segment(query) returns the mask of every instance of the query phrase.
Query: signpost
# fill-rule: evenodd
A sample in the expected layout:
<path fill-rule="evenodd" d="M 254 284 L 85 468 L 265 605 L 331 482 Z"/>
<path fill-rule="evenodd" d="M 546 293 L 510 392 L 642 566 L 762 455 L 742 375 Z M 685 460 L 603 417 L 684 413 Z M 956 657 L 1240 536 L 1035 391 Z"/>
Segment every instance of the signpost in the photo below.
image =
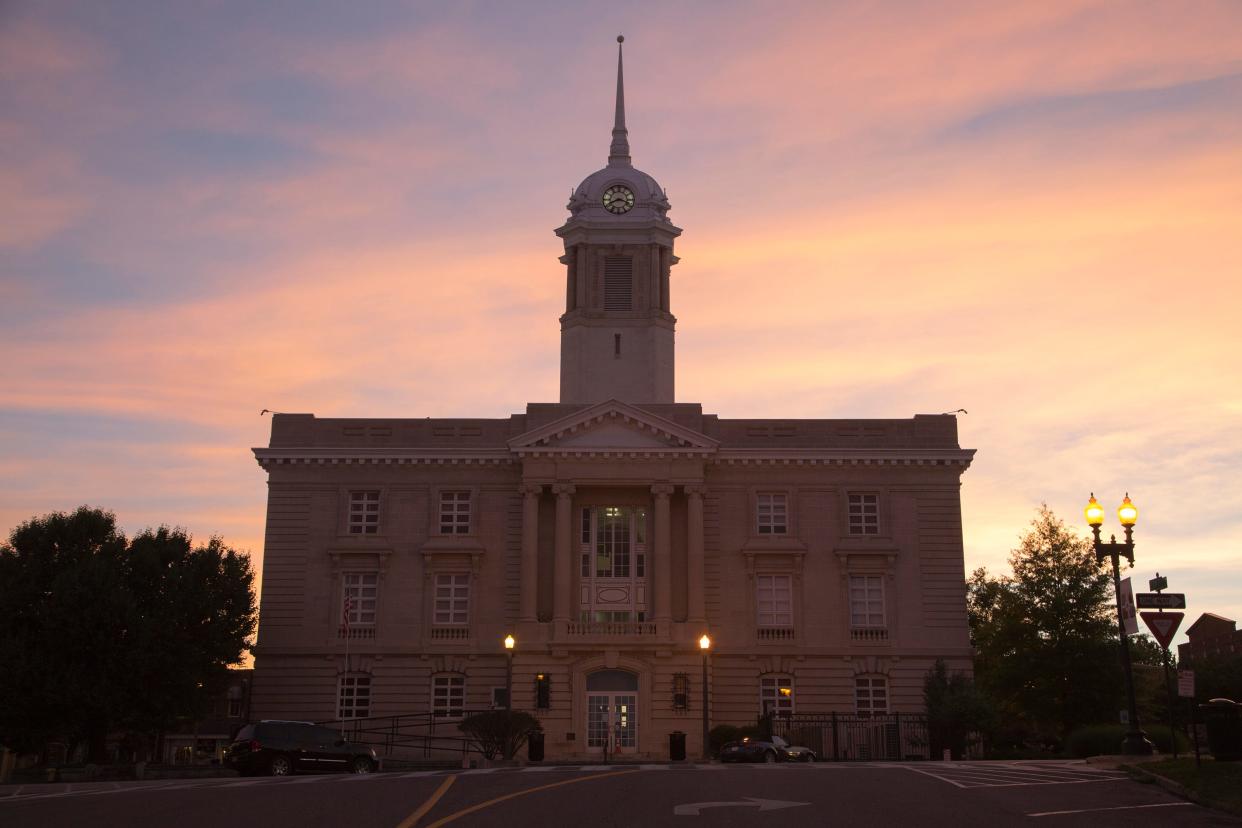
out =
<path fill-rule="evenodd" d="M 1175 723 L 1175 702 L 1170 671 L 1170 648 L 1172 640 L 1184 617 L 1182 612 L 1164 612 L 1165 609 L 1184 609 L 1186 605 L 1184 593 L 1161 593 L 1168 585 L 1168 580 L 1157 572 L 1155 577 L 1149 581 L 1150 593 L 1137 594 L 1137 607 L 1157 609 L 1157 612 L 1144 612 L 1140 615 L 1161 647 L 1168 703 L 1171 750 L 1175 760 L 1177 757 L 1177 747 Z M 1179 696 L 1181 695 L 1182 673 L 1191 671 L 1179 671 L 1178 682 Z M 1191 694 L 1193 698 L 1193 673 L 1191 673 Z M 1198 753 L 1196 742 L 1196 758 Z"/>
<path fill-rule="evenodd" d="M 1193 670 L 1178 670 L 1178 697 L 1189 699 L 1189 703 L 1191 710 L 1191 729 L 1196 761 L 1196 768 L 1200 767 L 1200 743 L 1198 731 L 1198 725 L 1195 720 L 1195 707 L 1194 703 L 1195 689 L 1195 674 Z"/>

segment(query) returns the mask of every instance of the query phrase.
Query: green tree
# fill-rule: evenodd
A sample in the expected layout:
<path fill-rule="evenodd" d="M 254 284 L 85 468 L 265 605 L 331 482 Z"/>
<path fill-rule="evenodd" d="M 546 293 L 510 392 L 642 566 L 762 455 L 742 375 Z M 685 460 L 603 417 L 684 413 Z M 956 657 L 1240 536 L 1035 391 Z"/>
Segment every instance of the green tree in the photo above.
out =
<path fill-rule="evenodd" d="M 943 660 L 939 658 L 925 676 L 923 693 L 927 714 L 932 756 L 938 757 L 945 748 L 949 748 L 954 759 L 965 758 L 971 734 L 988 734 L 994 726 L 994 713 L 988 700 L 975 686 L 973 681 L 960 672 L 949 673 Z"/>
<path fill-rule="evenodd" d="M 975 570 L 968 582 L 968 610 L 976 658 L 976 682 L 994 702 L 1012 740 L 1057 742 L 1077 725 L 1115 719 L 1121 677 L 1117 653 L 1116 620 L 1111 579 L 1105 568 L 1097 564 L 1090 541 L 1074 534 L 1046 506 L 1042 506 L 1010 558 L 1012 576 L 992 577 L 983 569 Z"/>
<path fill-rule="evenodd" d="M 239 662 L 255 625 L 253 576 L 248 557 L 225 547 L 218 538 L 196 548 L 182 530 L 150 530 L 127 542 L 111 512 L 83 507 L 71 514 L 55 513 L 34 519 L 14 529 L 0 555 L 0 664 L 0 741 L 20 750 L 33 750 L 53 736 L 88 740 L 92 760 L 102 760 L 107 733 L 119 729 L 157 730 L 171 726 L 179 717 L 201 715 L 198 707 L 222 679 L 227 666 Z"/>

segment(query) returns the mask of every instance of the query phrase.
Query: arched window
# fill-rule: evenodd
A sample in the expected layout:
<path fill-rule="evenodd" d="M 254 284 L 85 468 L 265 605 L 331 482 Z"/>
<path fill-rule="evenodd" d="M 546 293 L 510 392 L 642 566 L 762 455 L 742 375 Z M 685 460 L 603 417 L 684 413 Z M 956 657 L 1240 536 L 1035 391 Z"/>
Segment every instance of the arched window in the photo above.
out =
<path fill-rule="evenodd" d="M 625 670 L 605 669 L 588 674 L 586 678 L 586 690 L 593 692 L 638 692 L 638 678 L 636 674 Z"/>

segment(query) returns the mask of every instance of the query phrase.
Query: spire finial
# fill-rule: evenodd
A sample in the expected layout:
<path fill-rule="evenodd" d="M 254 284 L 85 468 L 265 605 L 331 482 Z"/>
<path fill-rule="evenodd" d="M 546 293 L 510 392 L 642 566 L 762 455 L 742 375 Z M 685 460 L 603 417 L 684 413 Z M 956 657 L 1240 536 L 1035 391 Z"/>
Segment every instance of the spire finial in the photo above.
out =
<path fill-rule="evenodd" d="M 609 156 L 608 160 L 610 165 L 618 165 L 629 166 L 631 162 L 628 140 L 628 133 L 625 122 L 623 78 L 622 45 L 624 41 L 624 36 L 620 34 L 617 38 L 618 46 L 618 61 L 615 117 Z"/>

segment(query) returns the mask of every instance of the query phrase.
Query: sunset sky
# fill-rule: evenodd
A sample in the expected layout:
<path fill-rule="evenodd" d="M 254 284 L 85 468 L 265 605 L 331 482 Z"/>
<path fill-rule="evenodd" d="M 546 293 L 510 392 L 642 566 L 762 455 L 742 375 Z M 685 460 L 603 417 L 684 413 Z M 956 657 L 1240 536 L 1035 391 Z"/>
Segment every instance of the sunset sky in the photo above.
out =
<path fill-rule="evenodd" d="M 88 504 L 113 509 L 128 533 L 167 522 L 261 555 L 266 482 L 249 449 L 268 442 L 267 409 L 341 417 L 506 417 L 533 401 L 556 401 L 564 278 L 556 236 L 571 187 L 605 163 L 610 137 L 617 33 L 625 34 L 627 117 L 634 163 L 666 186 L 680 237 L 672 292 L 678 323 L 677 398 L 724 417 L 902 417 L 960 409 L 961 445 L 979 451 L 962 484 L 967 566 L 1000 570 L 1041 501 L 1081 530 L 1089 491 L 1112 512 L 1127 490 L 1140 508 L 1135 576 L 1142 586 L 1158 571 L 1189 598 L 1189 621 L 1210 610 L 1242 622 L 1242 2 L 1217 2 L 391 2 L 13 2 L 0 7 L 0 531 L 45 512 Z"/>

